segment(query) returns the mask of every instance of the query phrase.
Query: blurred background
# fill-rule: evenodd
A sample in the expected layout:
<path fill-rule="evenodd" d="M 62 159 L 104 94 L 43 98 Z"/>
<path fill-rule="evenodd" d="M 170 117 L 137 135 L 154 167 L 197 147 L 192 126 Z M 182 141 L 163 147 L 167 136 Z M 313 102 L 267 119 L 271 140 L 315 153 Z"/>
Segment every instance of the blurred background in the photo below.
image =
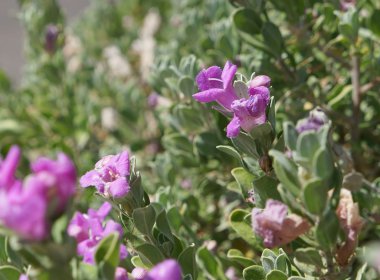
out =
<path fill-rule="evenodd" d="M 17 84 L 20 82 L 22 70 L 22 66 L 25 62 L 23 54 L 24 35 L 21 22 L 18 18 L 19 11 L 19 7 L 16 0 L 2 0 L 0 3 L 0 59 L 0 69 L 5 70 L 13 82 Z M 69 22 L 72 22 L 80 16 L 89 4 L 89 0 L 60 0 L 59 2 Z"/>

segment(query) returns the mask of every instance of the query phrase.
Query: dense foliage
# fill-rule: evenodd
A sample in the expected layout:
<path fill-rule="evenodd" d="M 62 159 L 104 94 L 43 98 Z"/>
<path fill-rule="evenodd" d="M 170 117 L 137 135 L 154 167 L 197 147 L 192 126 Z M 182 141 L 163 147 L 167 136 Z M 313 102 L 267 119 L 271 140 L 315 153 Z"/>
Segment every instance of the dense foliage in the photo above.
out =
<path fill-rule="evenodd" d="M 5 73 L 0 72 L 0 130 L 2 159 L 0 163 L 0 279 L 199 279 L 291 280 L 306 279 L 378 279 L 380 271 L 380 97 L 380 3 L 376 0 L 306 0 L 140 0 L 114 1 L 94 0 L 82 16 L 72 25 L 67 25 L 63 11 L 56 0 L 19 0 L 20 16 L 26 35 L 25 54 L 27 61 L 20 86 L 12 86 Z"/>

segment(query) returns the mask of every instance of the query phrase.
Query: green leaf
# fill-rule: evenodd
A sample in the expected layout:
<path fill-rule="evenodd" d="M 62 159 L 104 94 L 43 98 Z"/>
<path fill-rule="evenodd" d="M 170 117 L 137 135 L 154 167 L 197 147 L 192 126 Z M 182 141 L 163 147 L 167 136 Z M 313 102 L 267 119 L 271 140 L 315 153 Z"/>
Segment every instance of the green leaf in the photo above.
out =
<path fill-rule="evenodd" d="M 193 279 L 197 279 L 197 266 L 195 257 L 196 255 L 196 250 L 195 245 L 192 245 L 188 247 L 179 255 L 178 260 L 179 264 L 181 265 L 182 271 L 184 275 L 189 274 L 191 275 Z"/>
<path fill-rule="evenodd" d="M 266 280 L 287 280 L 288 278 L 286 274 L 278 270 L 273 270 L 266 275 Z"/>
<path fill-rule="evenodd" d="M 174 206 L 168 210 L 167 217 L 170 225 L 174 230 L 174 232 L 180 231 L 179 230 L 182 225 L 182 217 L 177 207 L 175 206 Z"/>
<path fill-rule="evenodd" d="M 359 20 L 358 11 L 354 8 L 349 8 L 343 15 L 339 24 L 338 28 L 341 34 L 344 36 L 353 43 L 355 43 L 357 39 L 359 30 Z"/>
<path fill-rule="evenodd" d="M 263 268 L 262 267 L 257 265 L 253 265 L 253 266 L 248 267 L 243 270 L 243 276 L 245 280 L 265 280 L 266 278 L 266 274 Z"/>
<path fill-rule="evenodd" d="M 319 179 L 312 179 L 306 183 L 306 185 L 303 190 L 303 198 L 307 209 L 310 213 L 318 215 L 322 214 L 325 208 L 327 200 L 327 189 L 324 185 L 323 181 Z"/>
<path fill-rule="evenodd" d="M 190 97 L 196 92 L 195 84 L 194 83 L 194 79 L 185 76 L 179 80 L 178 85 L 179 88 L 184 95 Z"/>
<path fill-rule="evenodd" d="M 149 205 L 143 208 L 138 208 L 134 210 L 132 215 L 133 217 L 134 223 L 137 229 L 143 234 L 151 237 L 152 235 L 152 230 L 155 223 L 156 215 L 156 213 L 152 205 Z"/>
<path fill-rule="evenodd" d="M 302 263 L 315 266 L 319 268 L 323 268 L 324 266 L 322 258 L 318 250 L 310 247 L 311 248 L 300 248 L 296 250 L 294 254 L 296 259 L 297 263 Z"/>
<path fill-rule="evenodd" d="M 159 213 L 156 219 L 156 225 L 160 232 L 164 234 L 171 242 L 174 242 L 173 236 L 170 228 L 165 209 Z"/>
<path fill-rule="evenodd" d="M 262 34 L 264 39 L 264 43 L 269 46 L 270 46 L 272 51 L 276 56 L 276 57 L 280 57 L 283 51 L 284 47 L 284 42 L 280 31 L 278 27 L 271 22 L 265 22 L 262 28 Z"/>
<path fill-rule="evenodd" d="M 278 182 L 274 179 L 273 178 L 266 175 L 265 175 L 253 180 L 253 184 L 255 196 L 255 201 L 256 205 L 260 207 L 264 207 L 267 200 L 270 199 L 281 200 L 281 197 L 277 189 L 277 186 Z"/>
<path fill-rule="evenodd" d="M 120 258 L 119 255 L 120 244 L 119 241 L 119 233 L 112 233 L 102 240 L 98 245 L 95 254 L 95 261 L 98 266 L 100 270 L 101 275 L 106 279 L 113 279 L 115 274 L 116 267 L 118 266 Z"/>
<path fill-rule="evenodd" d="M 329 209 L 322 217 L 316 229 L 316 237 L 319 243 L 322 247 L 326 249 L 335 248 L 337 239 L 339 232 L 340 228 L 338 219 L 335 213 L 336 212 L 331 209 Z"/>
<path fill-rule="evenodd" d="M 242 252 L 236 249 L 230 249 L 227 254 L 227 257 L 233 261 L 243 266 L 243 267 L 247 267 L 255 264 L 255 262 L 250 258 L 245 257 Z"/>
<path fill-rule="evenodd" d="M 242 164 L 240 165 L 244 165 L 243 162 L 243 160 L 241 156 L 238 151 L 234 148 L 230 146 L 226 145 L 219 145 L 215 147 L 217 148 L 217 149 L 233 157 L 238 160 Z"/>
<path fill-rule="evenodd" d="M 198 249 L 197 256 L 199 265 L 201 266 L 208 276 L 212 279 L 229 280 L 225 277 L 224 272 L 222 266 L 219 260 L 208 250 L 204 247 L 202 247 Z"/>
<path fill-rule="evenodd" d="M 275 268 L 275 266 L 274 259 L 269 257 L 262 256 L 261 258 L 262 266 L 265 272 L 268 273 Z"/>
<path fill-rule="evenodd" d="M 308 279 L 298 276 L 293 276 L 289 278 L 287 279 L 289 280 L 306 280 Z"/>
<path fill-rule="evenodd" d="M 254 11 L 250 9 L 242 8 L 244 9 L 239 9 L 235 11 L 232 17 L 233 17 L 233 22 L 236 28 L 243 32 L 253 35 L 258 34 L 260 34 L 261 30 L 262 22 L 259 15 Z"/>
<path fill-rule="evenodd" d="M 313 158 L 313 173 L 317 176 L 324 180 L 328 180 L 331 176 L 334 171 L 334 164 L 333 159 L 330 152 L 327 148 L 321 147 L 316 153 L 314 157 Z"/>
<path fill-rule="evenodd" d="M 1 235 L 0 236 L 0 265 L 1 265 L 7 262 L 7 257 L 8 259 L 6 252 L 6 237 Z"/>
<path fill-rule="evenodd" d="M 249 133 L 254 140 L 258 139 L 262 142 L 269 141 L 270 143 L 270 136 L 272 132 L 272 127 L 270 123 L 269 122 L 265 122 L 265 123 L 259 125 L 253 128 Z"/>
<path fill-rule="evenodd" d="M 313 157 L 320 146 L 319 140 L 315 132 L 311 131 L 307 131 L 300 134 L 297 141 L 297 153 L 302 157 L 307 158 L 305 159 L 313 158 Z"/>
<path fill-rule="evenodd" d="M 145 243 L 145 244 L 140 245 L 135 248 L 142 261 L 145 265 L 149 267 L 153 267 L 156 264 L 164 260 L 165 258 L 164 256 L 159 249 L 155 246 L 149 243 Z"/>
<path fill-rule="evenodd" d="M 18 280 L 21 274 L 19 270 L 15 267 L 8 265 L 3 265 L 5 266 L 0 266 L 0 280 Z"/>
<path fill-rule="evenodd" d="M 237 167 L 239 168 L 234 168 L 231 172 L 232 176 L 234 177 L 240 188 L 243 196 L 245 199 L 248 195 L 248 191 L 252 189 L 253 186 L 252 183 L 255 178 L 255 176 L 248 172 L 243 168 L 241 167 Z"/>
<path fill-rule="evenodd" d="M 251 226 L 250 215 L 249 213 L 241 209 L 235 209 L 230 215 L 229 220 L 231 227 L 237 232 L 239 236 L 245 240 L 246 242 L 250 244 L 256 248 L 260 248 L 259 241 L 256 239 Z"/>
<path fill-rule="evenodd" d="M 377 10 L 374 10 L 370 18 L 369 23 L 369 27 L 373 33 L 380 37 L 380 11 L 379 9 L 375 9 Z"/>
<path fill-rule="evenodd" d="M 194 144 L 198 151 L 200 155 L 202 155 L 206 157 L 219 155 L 220 153 L 216 147 L 219 143 L 220 145 L 220 140 L 216 134 L 212 132 L 203 132 L 195 137 L 194 142 Z"/>
<path fill-rule="evenodd" d="M 296 150 L 297 144 L 297 140 L 298 134 L 293 124 L 289 122 L 284 122 L 283 126 L 284 136 L 285 143 L 287 147 L 289 147 L 292 151 Z"/>
<path fill-rule="evenodd" d="M 223 52 L 224 56 L 229 59 L 233 59 L 234 55 L 234 49 L 230 36 L 227 36 L 227 34 L 224 34 L 217 40 L 216 44 L 216 48 L 222 52 Z"/>
<path fill-rule="evenodd" d="M 296 165 L 290 160 L 282 153 L 275 150 L 271 150 L 268 154 L 274 158 L 273 165 L 274 169 L 278 178 L 283 185 L 296 197 L 298 197 L 301 186 L 298 177 L 298 171 Z"/>
<path fill-rule="evenodd" d="M 275 269 L 284 272 L 286 274 L 288 274 L 290 271 L 290 267 L 288 267 L 288 260 L 286 255 L 285 254 L 281 254 L 279 255 L 278 255 L 275 261 Z"/>
<path fill-rule="evenodd" d="M 98 272 L 98 268 L 96 265 L 92 265 L 82 262 L 80 262 L 79 265 L 79 274 L 78 279 L 83 280 L 89 280 L 98 279 L 99 277 Z"/>
<path fill-rule="evenodd" d="M 184 246 L 181 241 L 177 236 L 173 235 L 174 239 L 174 245 L 173 249 L 171 253 L 171 257 L 177 259 L 182 252 L 184 248 Z"/>
<path fill-rule="evenodd" d="M 148 267 L 144 264 L 139 256 L 134 256 L 131 258 L 131 262 L 134 266 L 135 267 L 140 267 L 145 269 L 149 269 L 149 267 Z"/>
<path fill-rule="evenodd" d="M 244 133 L 240 133 L 237 137 L 233 138 L 231 138 L 231 141 L 233 144 L 237 149 L 238 150 L 250 156 L 255 159 L 259 159 L 259 155 L 257 151 L 256 145 L 253 139 L 246 134 Z"/>
<path fill-rule="evenodd" d="M 200 131 L 204 129 L 205 121 L 204 123 L 203 115 L 197 110 L 193 107 L 189 106 L 186 106 L 182 104 L 177 104 L 173 109 L 173 115 L 178 123 L 178 127 L 179 127 L 184 130 L 188 133 L 191 133 Z"/>

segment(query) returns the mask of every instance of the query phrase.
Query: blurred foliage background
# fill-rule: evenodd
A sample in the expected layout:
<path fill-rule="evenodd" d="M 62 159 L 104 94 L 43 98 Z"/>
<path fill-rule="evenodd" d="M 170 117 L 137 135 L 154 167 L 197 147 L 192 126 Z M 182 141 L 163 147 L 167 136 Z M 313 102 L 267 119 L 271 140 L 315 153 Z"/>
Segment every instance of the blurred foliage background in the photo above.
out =
<path fill-rule="evenodd" d="M 55 0 L 19 0 L 20 18 L 26 33 L 26 62 L 20 86 L 14 87 L 4 73 L 0 77 L 0 135 L 3 154 L 12 144 L 20 144 L 28 158 L 64 151 L 74 159 L 80 174 L 90 169 L 101 156 L 127 149 L 136 157 L 146 191 L 167 209 L 178 208 L 184 219 L 195 221 L 190 225 L 179 222 L 177 230 L 186 238 L 199 245 L 206 240 L 215 240 L 221 252 L 232 246 L 247 252 L 244 240 L 228 228 L 228 216 L 232 209 L 246 202 L 231 190 L 234 181 L 230 171 L 240 163 L 215 147 L 231 142 L 224 136 L 227 119 L 206 105 L 196 103 L 191 95 L 198 91 L 193 80 L 200 69 L 213 65 L 223 65 L 227 59 L 239 66 L 239 72 L 249 77 L 252 72 L 268 75 L 272 80 L 271 94 L 276 97 L 277 131 L 281 131 L 283 121 L 296 121 L 305 116 L 309 110 L 317 106 L 321 107 L 334 122 L 334 140 L 344 148 L 342 153 L 350 158 L 348 169 L 354 168 L 376 183 L 380 173 L 380 2 L 375 0 L 340 1 L 295 0 L 139 0 L 117 1 L 94 0 L 82 16 L 72 25 L 66 25 L 65 16 Z M 222 252 L 221 260 L 225 268 L 232 262 Z M 352 2 L 356 7 L 353 12 L 346 7 Z M 85 193 L 90 202 L 93 198 Z"/>

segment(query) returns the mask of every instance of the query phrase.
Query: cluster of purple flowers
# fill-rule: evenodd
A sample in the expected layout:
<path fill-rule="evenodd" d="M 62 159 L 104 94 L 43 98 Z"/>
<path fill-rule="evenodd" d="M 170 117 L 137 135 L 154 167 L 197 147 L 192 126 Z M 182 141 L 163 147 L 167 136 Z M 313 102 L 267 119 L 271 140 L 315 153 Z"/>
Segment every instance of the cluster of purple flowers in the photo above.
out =
<path fill-rule="evenodd" d="M 78 255 L 82 256 L 84 262 L 91 264 L 95 264 L 94 256 L 97 246 L 102 239 L 112 233 L 118 233 L 120 238 L 122 238 L 123 232 L 121 225 L 112 220 L 104 221 L 106 217 L 112 209 L 112 205 L 106 201 L 98 210 L 89 209 L 87 214 L 76 212 L 68 227 L 68 234 L 76 239 L 77 243 L 78 243 L 77 250 Z M 125 245 L 121 245 L 120 250 L 120 259 L 124 259 L 127 257 L 128 253 Z"/>
<path fill-rule="evenodd" d="M 266 114 L 266 109 L 270 101 L 270 93 L 269 89 L 270 83 L 270 79 L 268 76 L 260 75 L 251 80 L 247 92 L 242 96 L 238 96 L 233 86 L 233 81 L 238 67 L 227 60 L 223 70 L 216 66 L 213 66 L 203 70 L 197 75 L 196 80 L 200 91 L 192 96 L 195 100 L 206 103 L 215 101 L 234 115 L 227 127 L 227 137 L 232 138 L 237 137 L 241 129 L 249 133 L 255 126 L 265 123 L 267 119 Z"/>
<path fill-rule="evenodd" d="M 0 161 L 0 224 L 13 231 L 22 238 L 28 240 L 42 240 L 49 236 L 51 221 L 63 212 L 68 202 L 75 192 L 76 184 L 76 171 L 73 162 L 64 154 L 60 152 L 56 161 L 46 158 L 40 158 L 30 165 L 32 173 L 23 180 L 17 179 L 15 175 L 21 156 L 20 148 L 16 146 L 12 146 L 5 159 Z"/>
<path fill-rule="evenodd" d="M 95 164 L 95 169 L 88 172 L 80 178 L 80 183 L 82 187 L 96 186 L 98 192 L 107 197 L 121 198 L 128 194 L 130 187 L 128 177 L 130 174 L 130 163 L 129 156 L 128 152 L 124 151 L 116 155 L 109 155 L 104 157 Z"/>

